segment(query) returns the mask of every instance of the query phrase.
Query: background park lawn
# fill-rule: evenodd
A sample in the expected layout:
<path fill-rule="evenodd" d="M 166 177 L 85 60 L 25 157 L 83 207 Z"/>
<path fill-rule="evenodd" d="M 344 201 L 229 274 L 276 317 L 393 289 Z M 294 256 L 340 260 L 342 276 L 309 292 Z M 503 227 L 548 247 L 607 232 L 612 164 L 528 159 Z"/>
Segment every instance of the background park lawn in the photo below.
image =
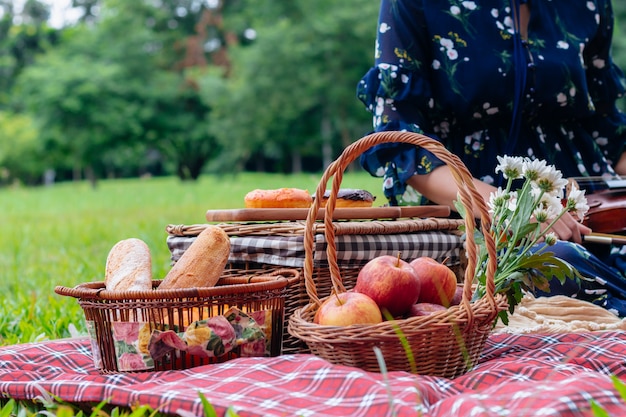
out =
<path fill-rule="evenodd" d="M 2 210 L 0 250 L 0 284 L 1 302 L 0 323 L 0 345 L 5 345 L 66 337 L 75 334 L 72 327 L 79 333 L 84 333 L 84 319 L 82 311 L 75 299 L 57 295 L 54 290 L 55 285 L 72 286 L 83 282 L 103 280 L 106 258 L 111 247 L 120 240 L 132 237 L 143 239 L 151 249 L 154 279 L 161 279 L 170 267 L 170 253 L 166 243 L 165 227 L 169 224 L 188 224 L 205 223 L 204 213 L 209 209 L 242 208 L 245 194 L 255 188 L 299 187 L 314 192 L 322 174 L 279 175 L 275 174 L 244 173 L 234 176 L 204 175 L 196 182 L 183 182 L 173 177 L 100 181 L 95 189 L 86 182 L 67 182 L 48 187 L 0 188 L 0 206 Z M 359 171 L 344 175 L 342 186 L 367 189 L 377 196 L 376 206 L 383 203 L 380 180 Z"/>

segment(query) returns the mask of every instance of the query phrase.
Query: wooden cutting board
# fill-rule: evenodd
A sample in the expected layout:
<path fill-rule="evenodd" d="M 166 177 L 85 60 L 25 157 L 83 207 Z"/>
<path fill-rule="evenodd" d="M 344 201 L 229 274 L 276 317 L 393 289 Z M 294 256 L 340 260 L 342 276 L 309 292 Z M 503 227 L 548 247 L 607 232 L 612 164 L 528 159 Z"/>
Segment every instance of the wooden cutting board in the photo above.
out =
<path fill-rule="evenodd" d="M 336 208 L 333 213 L 333 220 L 354 220 L 383 219 L 439 217 L 448 217 L 450 214 L 450 208 L 446 206 L 431 205 L 429 206 L 390 207 L 352 208 Z M 249 221 L 289 221 L 306 220 L 309 212 L 308 208 L 258 208 L 256 209 L 234 209 L 208 210 L 206 213 L 206 220 L 210 222 Z M 325 209 L 320 209 L 317 218 L 319 220 L 323 219 L 325 214 Z"/>

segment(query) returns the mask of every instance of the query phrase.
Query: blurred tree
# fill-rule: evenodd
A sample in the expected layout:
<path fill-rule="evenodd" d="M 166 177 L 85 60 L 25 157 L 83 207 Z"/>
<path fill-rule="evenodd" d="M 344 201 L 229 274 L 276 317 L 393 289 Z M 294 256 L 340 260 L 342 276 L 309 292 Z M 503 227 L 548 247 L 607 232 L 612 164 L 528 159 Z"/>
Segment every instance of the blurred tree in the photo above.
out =
<path fill-rule="evenodd" d="M 260 3 L 252 0 L 238 1 L 241 8 L 239 13 L 225 16 L 225 25 L 244 32 L 252 31 L 256 34 L 253 43 L 231 47 L 232 72 L 223 87 L 218 87 L 219 82 L 213 74 L 203 80 L 203 89 L 214 110 L 211 114 L 211 130 L 222 144 L 225 152 L 220 159 L 224 166 L 242 168 L 246 162 L 253 161 L 257 170 L 300 170 L 303 165 L 302 160 L 309 156 L 318 161 L 313 169 L 320 169 L 330 163 L 335 153 L 365 132 L 370 122 L 369 117 L 355 99 L 356 83 L 372 62 L 378 5 L 368 0 L 349 0 L 338 2 L 331 0 L 298 0 L 266 2 Z M 275 165 L 269 168 L 265 162 L 271 162 Z"/>
<path fill-rule="evenodd" d="M 202 99 L 190 68 L 201 68 L 207 64 L 201 61 L 205 53 L 191 50 L 194 43 L 184 40 L 195 37 L 208 24 L 201 21 L 212 12 L 192 0 L 162 0 L 157 8 L 151 1 L 106 0 L 101 2 L 97 25 L 77 25 L 64 31 L 65 42 L 26 70 L 20 79 L 19 88 L 15 89 L 16 102 L 24 103 L 40 123 L 49 157 L 54 165 L 71 165 L 75 172 L 84 172 L 94 183 L 98 177 L 115 175 L 120 172 L 120 159 L 126 162 L 127 148 L 153 155 L 150 149 L 157 149 L 173 166 L 180 179 L 197 179 L 207 161 L 216 155 L 218 148 L 207 129 L 207 117 L 210 109 Z"/>
<path fill-rule="evenodd" d="M 78 19 L 78 22 L 85 23 L 96 23 L 100 8 L 100 0 L 72 0 L 71 7 L 83 11 Z"/>
<path fill-rule="evenodd" d="M 16 10 L 13 0 L 0 0 L 0 110 L 8 106 L 10 93 L 15 81 L 23 69 L 34 63 L 36 57 L 44 53 L 58 43 L 59 34 L 57 30 L 46 25 L 50 15 L 49 6 L 37 0 L 27 0 L 20 11 Z"/>
<path fill-rule="evenodd" d="M 26 0 L 23 5 L 22 11 L 18 16 L 20 19 L 22 24 L 38 26 L 46 25 L 50 17 L 50 5 L 49 5 L 38 0 Z"/>
<path fill-rule="evenodd" d="M 41 143 L 38 139 L 38 133 L 32 121 L 28 115 L 0 111 L 0 137 L 6 140 L 0 140 L 0 184 L 8 183 L 19 179 L 28 184 L 38 183 L 41 178 L 41 165 L 39 161 L 43 156 L 43 150 L 41 147 Z"/>

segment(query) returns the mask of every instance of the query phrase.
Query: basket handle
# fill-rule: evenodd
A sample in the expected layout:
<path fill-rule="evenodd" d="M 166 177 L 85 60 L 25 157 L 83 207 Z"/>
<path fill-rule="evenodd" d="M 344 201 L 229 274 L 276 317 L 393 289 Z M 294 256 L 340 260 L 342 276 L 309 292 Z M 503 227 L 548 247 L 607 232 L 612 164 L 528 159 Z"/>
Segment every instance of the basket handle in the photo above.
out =
<path fill-rule="evenodd" d="M 462 304 L 471 315 L 469 304 L 472 296 L 472 284 L 478 256 L 474 233 L 476 229 L 476 222 L 471 213 L 478 213 L 488 255 L 488 261 L 486 273 L 486 296 L 493 306 L 496 306 L 494 277 L 496 269 L 496 245 L 490 233 L 491 222 L 486 203 L 475 187 L 472 175 L 459 157 L 451 153 L 439 142 L 424 135 L 411 132 L 387 131 L 373 133 L 362 138 L 347 146 L 339 157 L 328 166 L 318 184 L 315 196 L 307 217 L 304 233 L 305 258 L 304 267 L 304 280 L 307 293 L 314 304 L 320 304 L 313 276 L 314 226 L 328 181 L 333 178 L 331 191 L 326 206 L 324 221 L 324 231 L 327 244 L 326 250 L 333 289 L 336 293 L 345 292 L 338 265 L 333 217 L 337 196 L 345 169 L 365 151 L 378 144 L 388 142 L 399 142 L 411 144 L 428 150 L 449 166 L 459 189 L 459 199 L 468 214 L 464 220 L 466 232 L 467 267 L 464 274 L 464 287 Z"/>

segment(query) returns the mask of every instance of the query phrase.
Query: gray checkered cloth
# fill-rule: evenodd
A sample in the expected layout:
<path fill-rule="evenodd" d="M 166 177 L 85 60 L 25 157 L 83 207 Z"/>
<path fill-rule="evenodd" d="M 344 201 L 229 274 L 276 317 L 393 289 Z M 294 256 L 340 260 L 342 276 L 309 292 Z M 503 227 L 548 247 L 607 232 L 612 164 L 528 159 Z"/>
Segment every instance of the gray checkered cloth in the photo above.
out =
<path fill-rule="evenodd" d="M 362 264 L 375 257 L 383 255 L 397 255 L 400 251 L 402 259 L 411 260 L 421 256 L 426 256 L 439 260 L 449 258 L 449 265 L 457 264 L 460 259 L 460 251 L 463 246 L 463 238 L 457 234 L 443 231 L 426 231 L 412 234 L 368 235 L 341 235 L 335 237 L 338 264 L 347 263 L 351 265 Z M 290 267 L 303 267 L 305 257 L 304 236 L 285 237 L 281 236 L 251 236 L 249 237 L 231 237 L 231 253 L 229 261 L 234 263 L 245 262 Z M 169 236 L 166 241 L 170 250 L 172 263 L 175 263 L 196 238 L 195 236 Z M 313 254 L 314 266 L 327 266 L 326 241 L 324 234 L 316 234 L 315 239 L 315 249 Z"/>

